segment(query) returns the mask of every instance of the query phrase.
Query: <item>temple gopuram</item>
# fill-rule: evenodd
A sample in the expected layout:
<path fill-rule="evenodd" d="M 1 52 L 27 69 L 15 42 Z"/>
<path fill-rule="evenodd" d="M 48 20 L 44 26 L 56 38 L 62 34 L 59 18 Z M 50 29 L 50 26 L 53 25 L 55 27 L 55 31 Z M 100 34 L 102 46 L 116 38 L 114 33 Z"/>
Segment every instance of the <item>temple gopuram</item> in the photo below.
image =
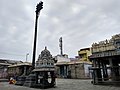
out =
<path fill-rule="evenodd" d="M 91 54 L 90 59 L 92 61 L 93 65 L 91 69 L 89 70 L 92 70 L 92 79 L 93 79 L 92 83 L 95 84 L 120 84 L 120 34 L 117 34 L 113 36 L 112 37 L 110 40 L 101 41 L 98 43 L 93 43 L 91 48 L 92 52 L 92 56 Z"/>

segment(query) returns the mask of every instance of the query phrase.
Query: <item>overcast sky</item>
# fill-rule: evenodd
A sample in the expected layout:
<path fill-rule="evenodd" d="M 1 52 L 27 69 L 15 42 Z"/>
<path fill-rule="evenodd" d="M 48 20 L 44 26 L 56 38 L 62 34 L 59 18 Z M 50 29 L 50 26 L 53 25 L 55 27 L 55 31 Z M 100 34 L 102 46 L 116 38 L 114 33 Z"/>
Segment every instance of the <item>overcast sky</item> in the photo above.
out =
<path fill-rule="evenodd" d="M 92 43 L 102 41 L 106 39 L 110 39 L 112 35 L 119 34 L 120 32 L 120 0 L 42 0 L 43 2 L 43 8 L 40 13 L 40 15 L 38 21 L 38 30 L 37 47 L 37 51 L 36 60 L 40 52 L 44 49 L 45 45 L 54 57 L 56 55 L 60 53 L 59 46 L 59 38 L 63 36 L 63 51 L 71 57 L 77 56 L 77 53 L 79 49 L 84 48 L 91 47 Z M 4 59 L 21 60 L 25 61 L 26 57 L 26 54 L 29 53 L 28 60 L 29 61 L 31 61 L 32 55 L 33 41 L 35 22 L 35 11 L 37 3 L 39 3 L 39 0 L 0 0 L 0 58 Z"/>

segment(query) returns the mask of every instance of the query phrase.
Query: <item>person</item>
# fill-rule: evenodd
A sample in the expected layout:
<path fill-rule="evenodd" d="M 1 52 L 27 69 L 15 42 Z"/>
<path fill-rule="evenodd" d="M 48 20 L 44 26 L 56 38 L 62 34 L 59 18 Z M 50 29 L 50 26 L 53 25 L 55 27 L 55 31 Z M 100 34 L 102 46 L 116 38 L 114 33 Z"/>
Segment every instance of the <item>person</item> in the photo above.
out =
<path fill-rule="evenodd" d="M 16 81 L 12 76 L 9 81 L 9 84 L 15 84 L 16 82 Z"/>

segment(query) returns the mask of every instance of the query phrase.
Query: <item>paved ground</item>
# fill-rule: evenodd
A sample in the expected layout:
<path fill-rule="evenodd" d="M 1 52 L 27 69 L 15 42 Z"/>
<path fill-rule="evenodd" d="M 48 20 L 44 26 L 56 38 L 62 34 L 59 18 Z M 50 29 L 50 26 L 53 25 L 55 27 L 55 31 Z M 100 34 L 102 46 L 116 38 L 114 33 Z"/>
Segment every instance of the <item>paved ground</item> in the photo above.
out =
<path fill-rule="evenodd" d="M 51 88 L 47 90 L 120 90 L 120 85 L 119 87 L 111 86 L 96 85 L 93 85 L 89 82 L 92 80 L 87 80 L 73 79 L 57 79 L 56 85 L 57 84 L 55 88 Z M 31 88 L 22 86 L 11 85 L 7 83 L 9 82 L 0 82 L 0 90 L 42 90 L 40 89 Z"/>

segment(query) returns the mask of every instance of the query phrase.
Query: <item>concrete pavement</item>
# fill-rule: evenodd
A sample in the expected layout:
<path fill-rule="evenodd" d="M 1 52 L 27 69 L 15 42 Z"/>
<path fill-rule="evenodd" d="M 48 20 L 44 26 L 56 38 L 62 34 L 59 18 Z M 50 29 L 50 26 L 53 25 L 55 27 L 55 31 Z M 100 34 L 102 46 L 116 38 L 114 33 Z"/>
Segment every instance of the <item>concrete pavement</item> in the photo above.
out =
<path fill-rule="evenodd" d="M 110 86 L 97 85 L 93 85 L 91 84 L 91 80 L 87 80 L 73 79 L 57 79 L 56 84 L 57 84 L 55 88 L 51 88 L 48 90 L 120 90 L 120 86 L 118 87 L 110 85 Z M 23 86 L 20 86 L 12 85 L 7 82 L 0 82 L 0 90 L 42 90 L 44 89 L 39 89 L 31 88 Z"/>

